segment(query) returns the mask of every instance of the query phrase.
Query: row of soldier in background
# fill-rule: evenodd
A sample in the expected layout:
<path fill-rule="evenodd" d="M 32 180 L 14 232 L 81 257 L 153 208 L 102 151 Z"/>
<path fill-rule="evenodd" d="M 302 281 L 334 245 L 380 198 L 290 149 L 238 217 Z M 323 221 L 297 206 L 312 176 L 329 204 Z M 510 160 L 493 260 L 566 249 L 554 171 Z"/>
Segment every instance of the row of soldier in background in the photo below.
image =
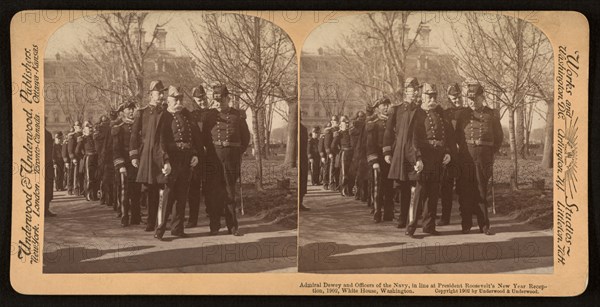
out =
<path fill-rule="evenodd" d="M 351 123 L 347 116 L 334 116 L 322 131 L 317 127 L 313 128 L 307 149 L 313 186 L 322 184 L 325 190 L 339 191 L 342 196 L 350 196 L 367 203 L 376 223 L 394 220 L 395 201 L 400 203 L 398 228 L 406 228 L 406 235 L 413 236 L 421 217 L 423 232 L 435 235 L 441 234 L 436 230 L 437 202 L 441 197 L 442 213 L 437 226 L 449 225 L 453 198 L 453 193 L 457 193 L 462 221 L 462 233 L 468 233 L 472 226 L 472 216 L 476 215 L 480 232 L 490 234 L 487 197 L 488 183 L 493 174 L 494 155 L 502 146 L 503 136 L 498 113 L 484 105 L 485 96 L 481 84 L 473 80 L 465 82 L 462 87 L 457 84 L 451 85 L 447 90 L 448 103 L 440 104 L 435 84 L 420 84 L 416 78 L 408 78 L 405 83 L 402 103 L 392 106 L 389 97 L 383 97 L 367 108 L 366 112 L 359 111 Z"/>
<path fill-rule="evenodd" d="M 94 127 L 88 120 L 81 125 L 78 120 L 65 138 L 60 132 L 55 135 L 53 153 L 55 190 L 66 191 L 70 195 L 82 195 L 89 201 L 100 201 L 101 205 L 111 206 L 117 212 L 123 227 L 142 224 L 141 203 L 147 208 L 146 231 L 154 231 L 156 238 L 162 240 L 170 214 L 174 210 L 171 222 L 171 235 L 185 237 L 184 226 L 186 203 L 189 204 L 189 215 L 185 228 L 197 227 L 200 203 L 203 196 L 210 222 L 210 235 L 217 235 L 221 226 L 221 217 L 224 215 L 229 234 L 239 235 L 236 213 L 236 182 L 240 178 L 241 158 L 249 143 L 250 136 L 244 112 L 229 106 L 230 97 L 226 85 L 213 85 L 213 98 L 218 104 L 218 108 L 210 108 L 206 92 L 202 86 L 193 88 L 191 95 L 197 107 L 191 112 L 182 105 L 184 93 L 178 87 L 172 86 L 165 88 L 161 80 L 151 82 L 148 92 L 149 104 L 142 108 L 137 108 L 135 101 L 131 99 L 120 105 L 118 109 L 101 118 Z"/>

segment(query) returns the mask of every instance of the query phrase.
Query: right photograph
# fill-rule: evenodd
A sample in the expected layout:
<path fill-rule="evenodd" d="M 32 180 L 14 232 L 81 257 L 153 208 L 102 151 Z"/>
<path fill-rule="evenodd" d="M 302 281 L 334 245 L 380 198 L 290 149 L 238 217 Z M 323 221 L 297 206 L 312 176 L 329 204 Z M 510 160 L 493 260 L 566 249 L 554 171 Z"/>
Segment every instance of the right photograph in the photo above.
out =
<path fill-rule="evenodd" d="M 552 45 L 544 33 L 537 28 L 534 21 L 500 13 L 389 11 L 351 15 L 319 26 L 305 39 L 300 59 L 300 195 L 298 272 L 339 274 L 447 274 L 452 273 L 551 274 L 553 270 L 553 218 L 554 58 Z"/>

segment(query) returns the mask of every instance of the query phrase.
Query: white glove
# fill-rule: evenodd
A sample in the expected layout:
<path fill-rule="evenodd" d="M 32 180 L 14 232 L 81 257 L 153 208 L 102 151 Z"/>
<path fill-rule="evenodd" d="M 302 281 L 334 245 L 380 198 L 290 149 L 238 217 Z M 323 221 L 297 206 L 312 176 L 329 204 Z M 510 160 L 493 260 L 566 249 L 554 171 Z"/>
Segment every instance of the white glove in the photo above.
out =
<path fill-rule="evenodd" d="M 444 164 L 442 165 L 447 165 L 451 160 L 451 156 L 449 154 L 445 154 L 445 155 L 442 162 Z"/>
<path fill-rule="evenodd" d="M 376 170 L 380 169 L 380 167 L 379 163 L 374 163 L 372 167 L 374 167 L 372 168 Z"/>
<path fill-rule="evenodd" d="M 57 164 L 54 164 L 53 167 L 55 169 L 58 167 Z"/>
<path fill-rule="evenodd" d="M 131 162 L 134 167 L 137 168 L 138 168 L 138 159 L 133 159 Z"/>
<path fill-rule="evenodd" d="M 312 157 L 311 159 L 310 157 L 309 162 L 314 163 L 314 159 Z"/>
<path fill-rule="evenodd" d="M 73 159 L 72 161 L 74 164 L 78 164 L 78 163 L 77 159 Z"/>
<path fill-rule="evenodd" d="M 122 174 L 127 174 L 127 171 L 125 167 L 120 167 L 119 172 Z"/>
<path fill-rule="evenodd" d="M 193 156 L 191 160 L 190 166 L 193 167 L 195 167 L 198 163 L 198 158 L 195 156 Z"/>
<path fill-rule="evenodd" d="M 420 173 L 423 169 L 424 165 L 422 161 L 423 160 L 418 160 L 415 165 L 414 168 L 417 173 Z"/>
<path fill-rule="evenodd" d="M 165 163 L 163 167 L 162 172 L 165 176 L 168 176 L 171 172 L 171 166 L 169 162 L 168 162 L 166 163 Z"/>
<path fill-rule="evenodd" d="M 65 168 L 69 169 L 70 168 L 70 164 L 69 163 L 65 163 Z"/>
<path fill-rule="evenodd" d="M 385 162 L 389 164 L 391 164 L 391 159 L 392 159 L 391 155 L 386 155 L 384 158 Z"/>
<path fill-rule="evenodd" d="M 333 154 L 330 154 L 328 155 L 330 159 L 333 159 Z"/>

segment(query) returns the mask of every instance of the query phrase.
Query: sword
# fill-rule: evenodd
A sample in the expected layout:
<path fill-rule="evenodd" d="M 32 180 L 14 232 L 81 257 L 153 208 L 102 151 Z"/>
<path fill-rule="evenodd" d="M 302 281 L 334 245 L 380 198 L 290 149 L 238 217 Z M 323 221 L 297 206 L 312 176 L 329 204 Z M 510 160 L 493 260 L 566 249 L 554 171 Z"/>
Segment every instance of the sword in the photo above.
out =
<path fill-rule="evenodd" d="M 121 208 L 122 217 L 123 216 L 125 216 L 126 210 L 126 209 L 124 206 L 124 204 L 127 198 L 125 184 L 125 179 L 126 181 L 125 175 L 124 173 L 120 173 L 121 182 L 121 196 L 119 200 L 119 205 Z"/>
<path fill-rule="evenodd" d="M 417 221 L 419 217 L 418 205 L 415 201 L 415 193 L 416 187 L 412 186 L 411 187 L 411 195 L 409 209 L 409 223 L 410 225 L 414 225 L 416 219 Z"/>
<path fill-rule="evenodd" d="M 157 218 L 157 227 L 159 227 L 162 225 L 163 215 L 163 202 L 164 200 L 163 196 L 164 188 L 160 188 L 162 189 L 159 189 L 159 198 Z"/>
<path fill-rule="evenodd" d="M 243 194 L 242 182 L 241 169 L 241 161 L 240 164 L 239 173 L 240 191 L 240 196 L 241 210 L 241 214 L 244 215 L 245 215 L 244 207 Z"/>
<path fill-rule="evenodd" d="M 91 196 L 89 195 L 90 191 L 90 183 L 89 164 L 89 156 L 86 155 L 84 159 L 85 161 L 86 178 L 85 179 L 85 195 L 87 200 L 91 200 Z"/>
<path fill-rule="evenodd" d="M 59 186 L 57 178 L 58 178 L 58 167 L 57 164 L 54 168 L 54 186 L 55 190 L 59 191 L 58 190 L 58 186 Z"/>
<path fill-rule="evenodd" d="M 379 193 L 378 189 L 379 175 L 379 169 L 373 169 L 373 186 L 372 201 L 375 212 L 376 214 L 378 209 L 381 204 L 377 201 L 378 197 L 378 193 Z"/>
<path fill-rule="evenodd" d="M 491 171 L 492 171 L 491 177 L 492 189 L 492 208 L 493 214 L 496 214 L 495 196 L 494 179 L 494 174 L 493 165 L 494 157 L 492 154 L 492 167 Z"/>
<path fill-rule="evenodd" d="M 73 163 L 73 185 L 75 192 L 76 190 L 78 195 L 80 186 L 79 188 L 78 173 L 78 163 Z"/>

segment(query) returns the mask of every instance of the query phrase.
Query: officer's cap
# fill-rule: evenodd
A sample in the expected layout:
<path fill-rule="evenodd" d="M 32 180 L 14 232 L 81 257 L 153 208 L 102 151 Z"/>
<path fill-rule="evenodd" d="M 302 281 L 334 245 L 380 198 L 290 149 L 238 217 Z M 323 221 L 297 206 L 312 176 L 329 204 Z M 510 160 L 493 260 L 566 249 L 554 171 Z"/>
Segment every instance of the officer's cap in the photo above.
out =
<path fill-rule="evenodd" d="M 181 98 L 183 97 L 183 92 L 181 92 L 179 87 L 176 87 L 172 85 L 170 85 L 168 89 L 168 97 Z"/>
<path fill-rule="evenodd" d="M 55 134 L 55 138 L 62 138 L 63 137 L 63 133 L 59 131 L 59 132 Z"/>
<path fill-rule="evenodd" d="M 437 94 L 437 89 L 435 84 L 425 83 L 423 83 L 422 88 L 422 93 L 424 94 L 428 94 L 432 95 Z"/>
<path fill-rule="evenodd" d="M 158 80 L 154 80 L 156 81 L 151 81 L 149 88 L 149 92 L 153 91 L 157 91 L 161 92 L 166 90 L 166 89 L 163 84 L 162 81 Z"/>
<path fill-rule="evenodd" d="M 224 85 L 214 85 L 213 88 L 213 99 L 218 100 L 220 99 L 228 96 L 229 92 L 226 86 Z"/>
<path fill-rule="evenodd" d="M 200 86 L 192 88 L 192 97 L 203 98 L 206 96 L 206 93 L 204 88 L 201 84 Z"/>
<path fill-rule="evenodd" d="M 418 89 L 419 87 L 419 83 L 417 79 L 417 78 L 410 77 L 405 80 L 404 87 L 405 89 L 411 87 L 409 88 Z"/>
<path fill-rule="evenodd" d="M 318 126 L 316 126 L 312 128 L 311 132 L 314 133 L 319 133 L 320 131 L 320 127 Z"/>
<path fill-rule="evenodd" d="M 447 95 L 458 96 L 460 96 L 461 92 L 461 90 L 458 84 L 456 83 L 455 83 L 451 85 L 447 88 Z"/>
<path fill-rule="evenodd" d="M 477 97 L 478 96 L 483 95 L 483 88 L 482 86 L 478 81 L 474 80 L 469 80 L 465 82 L 466 96 L 466 97 L 471 98 Z"/>
<path fill-rule="evenodd" d="M 123 110 L 128 108 L 135 109 L 136 105 L 135 100 L 133 99 L 127 99 L 127 100 L 120 104 L 116 111 L 119 112 L 123 111 Z"/>
<path fill-rule="evenodd" d="M 387 104 L 387 105 L 391 104 L 391 100 L 387 96 L 383 96 L 375 101 L 372 107 L 375 108 L 376 108 L 380 105 L 385 104 L 383 105 Z"/>

